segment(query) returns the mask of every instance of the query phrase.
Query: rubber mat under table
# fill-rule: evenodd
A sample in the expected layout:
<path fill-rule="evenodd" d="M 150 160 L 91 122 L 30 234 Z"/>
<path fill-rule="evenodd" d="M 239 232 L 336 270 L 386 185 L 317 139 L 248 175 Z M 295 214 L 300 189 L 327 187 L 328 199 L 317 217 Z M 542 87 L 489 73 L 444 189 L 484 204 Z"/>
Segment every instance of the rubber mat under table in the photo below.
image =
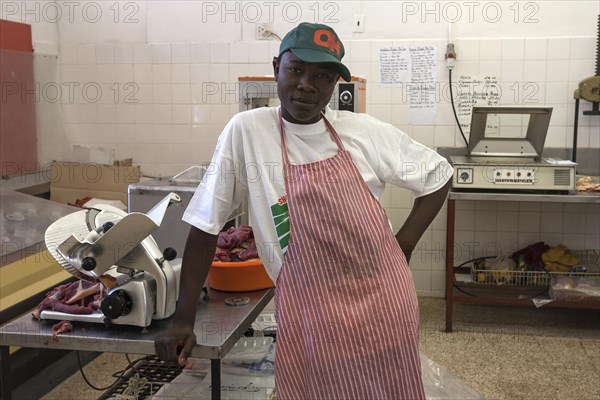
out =
<path fill-rule="evenodd" d="M 135 399 L 148 399 L 153 395 L 165 384 L 170 382 L 178 376 L 182 370 L 180 366 L 166 363 L 156 357 L 148 357 L 139 361 L 122 376 L 118 382 L 105 392 L 97 400 L 119 399 L 119 395 L 123 395 L 131 383 L 131 379 L 137 375 L 141 378 L 148 379 L 142 387 L 138 388 Z"/>

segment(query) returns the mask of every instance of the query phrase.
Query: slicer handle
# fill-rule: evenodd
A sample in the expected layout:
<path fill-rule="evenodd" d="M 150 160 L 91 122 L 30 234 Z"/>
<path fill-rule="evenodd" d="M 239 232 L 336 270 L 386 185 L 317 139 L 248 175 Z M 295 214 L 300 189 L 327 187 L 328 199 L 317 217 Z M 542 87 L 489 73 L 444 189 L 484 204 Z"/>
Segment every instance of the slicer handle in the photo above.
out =
<path fill-rule="evenodd" d="M 95 229 L 89 232 L 87 236 L 83 239 L 83 242 L 92 244 L 96 242 L 101 236 L 101 233 L 105 233 L 109 231 L 115 224 L 114 223 L 109 221 L 99 226 Z"/>
<path fill-rule="evenodd" d="M 163 253 L 163 257 L 159 259 L 156 259 L 157 263 L 161 266 L 161 269 L 164 261 L 170 261 L 174 260 L 177 256 L 177 252 L 174 248 L 170 247 L 168 247 L 164 249 Z"/>
<path fill-rule="evenodd" d="M 174 248 L 170 247 L 166 247 L 163 252 L 163 256 L 164 260 L 170 261 L 174 260 L 177 256 L 177 252 Z"/>

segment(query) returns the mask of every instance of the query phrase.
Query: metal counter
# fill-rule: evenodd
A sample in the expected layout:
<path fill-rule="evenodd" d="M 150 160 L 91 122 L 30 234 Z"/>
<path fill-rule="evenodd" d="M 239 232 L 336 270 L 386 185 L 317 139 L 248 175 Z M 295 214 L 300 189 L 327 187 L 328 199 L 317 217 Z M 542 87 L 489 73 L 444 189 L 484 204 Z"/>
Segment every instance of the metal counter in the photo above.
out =
<path fill-rule="evenodd" d="M 3 177 L 0 181 L 0 188 L 9 191 L 15 191 L 34 196 L 43 195 L 50 192 L 50 181 L 51 171 L 46 167 L 39 171 L 15 176 Z"/>
<path fill-rule="evenodd" d="M 78 208 L 62 204 L 4 188 L 0 188 L 0 234 L 2 244 L 0 252 L 0 267 L 21 259 L 26 255 L 34 254 L 45 249 L 44 239 L 46 230 L 49 225 L 58 219 L 79 210 Z"/>
<path fill-rule="evenodd" d="M 0 328 L 0 357 L 2 361 L 2 399 L 11 399 L 11 386 L 8 378 L 10 374 L 9 353 L 9 346 L 106 352 L 155 355 L 154 340 L 157 335 L 171 326 L 173 317 L 160 321 L 153 321 L 151 325 L 145 329 L 131 326 L 114 325 L 109 327 L 100 324 L 73 322 L 73 331 L 58 335 L 58 341 L 52 341 L 52 327 L 57 321 L 37 321 L 28 314 Z M 239 293 L 227 293 L 209 290 L 209 301 L 201 301 L 198 307 L 194 331 L 197 337 L 197 344 L 190 356 L 197 358 L 211 359 L 212 399 L 220 399 L 220 360 L 225 356 L 273 297 L 274 288 L 260 291 Z M 231 297 L 250 297 L 250 303 L 243 306 L 227 306 L 225 300 Z"/>
<path fill-rule="evenodd" d="M 567 194 L 556 194 L 528 193 L 524 192 L 520 193 L 506 193 L 497 191 L 479 192 L 457 191 L 453 189 L 449 193 L 448 200 L 499 201 L 532 202 L 545 202 L 568 203 L 579 203 L 596 204 L 600 203 L 600 193 L 596 192 L 571 192 Z"/>

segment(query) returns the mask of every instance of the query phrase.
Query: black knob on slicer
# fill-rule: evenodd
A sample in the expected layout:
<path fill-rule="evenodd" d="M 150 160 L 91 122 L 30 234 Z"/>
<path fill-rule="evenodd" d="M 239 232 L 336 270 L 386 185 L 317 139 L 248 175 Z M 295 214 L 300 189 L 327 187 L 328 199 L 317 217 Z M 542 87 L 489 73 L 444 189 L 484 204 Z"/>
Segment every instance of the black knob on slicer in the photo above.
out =
<path fill-rule="evenodd" d="M 132 303 L 131 297 L 123 290 L 117 290 L 104 298 L 101 303 L 101 310 L 105 316 L 111 319 L 116 319 L 122 316 L 126 315 L 131 311 Z"/>
<path fill-rule="evenodd" d="M 114 223 L 112 222 L 106 222 L 101 226 L 102 230 L 102 232 L 106 233 L 106 232 L 114 226 Z"/>
<path fill-rule="evenodd" d="M 82 259 L 81 266 L 85 271 L 93 271 L 96 267 L 97 264 L 95 258 L 91 257 L 86 257 Z"/>
<path fill-rule="evenodd" d="M 174 260 L 177 256 L 177 252 L 174 248 L 170 247 L 166 247 L 163 252 L 163 256 L 165 260 L 170 261 Z"/>

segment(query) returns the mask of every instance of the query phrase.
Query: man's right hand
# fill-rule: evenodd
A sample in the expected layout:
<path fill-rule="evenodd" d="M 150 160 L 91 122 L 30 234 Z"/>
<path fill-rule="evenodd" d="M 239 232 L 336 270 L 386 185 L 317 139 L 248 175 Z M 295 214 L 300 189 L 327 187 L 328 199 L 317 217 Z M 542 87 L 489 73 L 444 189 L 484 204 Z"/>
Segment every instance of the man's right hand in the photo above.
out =
<path fill-rule="evenodd" d="M 193 330 L 199 299 L 213 259 L 216 246 L 217 236 L 202 231 L 192 226 L 190 230 L 183 257 L 179 288 L 179 297 L 172 327 L 158 335 L 155 340 L 155 353 L 161 359 L 168 362 L 177 362 L 180 366 L 185 366 L 187 360 L 196 344 L 196 337 Z"/>
<path fill-rule="evenodd" d="M 193 331 L 193 328 L 187 327 L 174 326 L 158 335 L 155 339 L 155 354 L 161 359 L 168 362 L 175 362 L 183 367 L 185 366 L 193 348 L 196 344 L 196 337 Z"/>

